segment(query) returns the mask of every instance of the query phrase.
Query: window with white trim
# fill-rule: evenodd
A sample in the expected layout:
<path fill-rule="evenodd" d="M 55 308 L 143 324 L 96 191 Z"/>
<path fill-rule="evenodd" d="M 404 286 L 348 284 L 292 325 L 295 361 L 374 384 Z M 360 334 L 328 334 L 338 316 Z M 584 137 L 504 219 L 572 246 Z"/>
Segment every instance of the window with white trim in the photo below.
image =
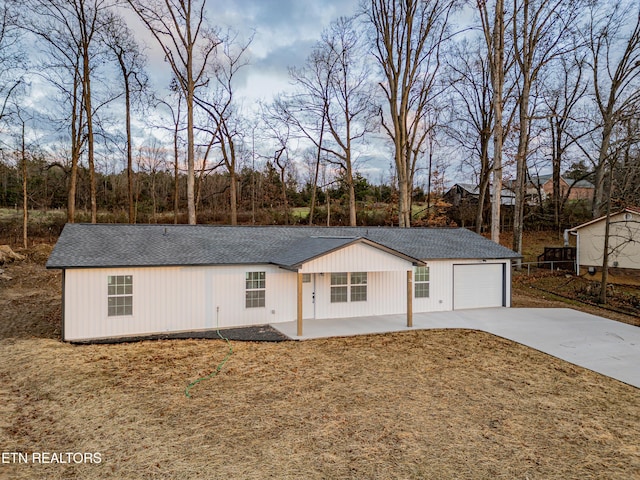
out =
<path fill-rule="evenodd" d="M 115 275 L 113 276 L 108 276 L 107 282 L 108 284 L 108 316 L 125 316 L 133 314 L 132 308 L 133 306 L 133 283 L 131 275 Z"/>
<path fill-rule="evenodd" d="M 353 302 L 363 301 L 367 301 L 367 272 L 351 272 L 350 275 L 350 301 Z"/>
<path fill-rule="evenodd" d="M 348 274 L 345 272 L 341 272 L 339 273 L 331 273 L 331 286 L 330 299 L 331 303 L 342 303 L 348 301 Z"/>
<path fill-rule="evenodd" d="M 430 279 L 428 266 L 421 266 L 415 268 L 414 285 L 414 294 L 415 298 L 428 298 L 429 296 Z"/>
<path fill-rule="evenodd" d="M 331 303 L 344 303 L 350 301 L 352 302 L 367 301 L 367 272 L 355 272 L 349 273 L 345 272 L 331 273 L 331 292 L 330 299 Z"/>
<path fill-rule="evenodd" d="M 265 307 L 266 274 L 263 270 L 262 272 L 246 272 L 246 287 L 245 308 L 252 308 Z"/>

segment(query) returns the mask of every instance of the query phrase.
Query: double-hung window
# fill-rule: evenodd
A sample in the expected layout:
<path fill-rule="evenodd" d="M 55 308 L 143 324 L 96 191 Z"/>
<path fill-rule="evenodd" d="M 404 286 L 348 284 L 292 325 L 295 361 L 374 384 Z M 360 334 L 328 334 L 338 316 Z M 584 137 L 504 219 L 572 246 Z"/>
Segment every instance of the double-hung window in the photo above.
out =
<path fill-rule="evenodd" d="M 367 300 L 367 272 L 353 272 L 351 273 L 343 272 L 331 274 L 331 295 L 330 299 L 331 303 L 339 303 L 365 301 Z"/>
<path fill-rule="evenodd" d="M 245 307 L 250 308 L 265 307 L 266 276 L 265 272 L 246 272 L 246 288 Z"/>
<path fill-rule="evenodd" d="M 113 276 L 108 276 L 108 316 L 124 316 L 133 314 L 133 281 L 131 275 L 115 275 Z"/>
<path fill-rule="evenodd" d="M 430 277 L 429 276 L 429 266 L 422 266 L 420 267 L 416 267 L 415 272 L 414 284 L 415 298 L 428 298 L 429 296 Z"/>
<path fill-rule="evenodd" d="M 348 274 L 344 272 L 340 273 L 331 273 L 331 288 L 330 299 L 331 303 L 342 303 L 348 301 Z"/>
<path fill-rule="evenodd" d="M 351 272 L 350 275 L 350 302 L 367 301 L 367 272 Z"/>

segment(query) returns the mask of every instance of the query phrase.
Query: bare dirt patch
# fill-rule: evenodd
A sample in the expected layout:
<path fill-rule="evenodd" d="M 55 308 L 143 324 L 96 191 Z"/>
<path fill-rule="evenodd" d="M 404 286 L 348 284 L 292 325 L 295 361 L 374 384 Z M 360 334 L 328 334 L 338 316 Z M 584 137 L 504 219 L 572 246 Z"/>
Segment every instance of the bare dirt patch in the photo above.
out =
<path fill-rule="evenodd" d="M 640 477 L 640 393 L 637 389 L 509 341 L 482 332 L 439 330 L 283 343 L 233 342 L 234 354 L 215 378 L 197 384 L 186 398 L 183 391 L 190 382 L 211 372 L 227 354 L 227 344 L 221 340 L 163 340 L 111 345 L 72 345 L 59 342 L 60 275 L 45 269 L 28 251 L 28 260 L 6 267 L 13 280 L 0 286 L 0 450 L 7 452 L 101 452 L 101 464 L 0 464 L 0 478 L 122 478 L 298 478 L 579 479 L 590 478 L 627 479 Z"/>
<path fill-rule="evenodd" d="M 25 256 L 24 260 L 8 263 L 1 267 L 4 271 L 4 278 L 0 278 L 0 338 L 29 338 L 33 337 L 48 338 L 60 338 L 61 306 L 61 273 L 57 271 L 47 271 L 44 266 L 52 247 L 48 245 L 37 245 L 27 250 L 17 249 L 17 253 Z"/>

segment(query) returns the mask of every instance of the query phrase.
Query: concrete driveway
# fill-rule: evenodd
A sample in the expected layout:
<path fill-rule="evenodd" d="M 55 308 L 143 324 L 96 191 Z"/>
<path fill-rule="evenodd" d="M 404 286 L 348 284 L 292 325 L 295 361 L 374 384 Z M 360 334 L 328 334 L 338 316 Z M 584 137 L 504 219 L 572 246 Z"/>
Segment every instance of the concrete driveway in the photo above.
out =
<path fill-rule="evenodd" d="M 571 309 L 507 308 L 491 308 L 448 312 L 414 313 L 413 329 L 463 328 L 484 331 L 520 343 L 556 357 L 640 388 L 640 328 Z M 362 317 L 342 319 L 304 320 L 304 336 L 296 337 L 296 322 L 272 324 L 272 326 L 294 340 L 299 340 L 412 330 L 406 326 L 406 317 L 402 315 L 385 315 L 373 317 Z"/>

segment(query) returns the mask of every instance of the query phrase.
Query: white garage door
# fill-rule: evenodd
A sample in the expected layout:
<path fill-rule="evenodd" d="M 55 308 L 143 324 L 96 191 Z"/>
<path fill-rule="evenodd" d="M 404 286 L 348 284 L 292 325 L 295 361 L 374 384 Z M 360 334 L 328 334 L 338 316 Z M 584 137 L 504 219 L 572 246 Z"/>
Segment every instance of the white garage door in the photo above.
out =
<path fill-rule="evenodd" d="M 454 303 L 453 308 L 456 310 L 463 309 L 476 308 L 499 307 L 504 305 L 504 287 L 503 264 L 474 264 L 472 265 L 454 265 Z"/>

